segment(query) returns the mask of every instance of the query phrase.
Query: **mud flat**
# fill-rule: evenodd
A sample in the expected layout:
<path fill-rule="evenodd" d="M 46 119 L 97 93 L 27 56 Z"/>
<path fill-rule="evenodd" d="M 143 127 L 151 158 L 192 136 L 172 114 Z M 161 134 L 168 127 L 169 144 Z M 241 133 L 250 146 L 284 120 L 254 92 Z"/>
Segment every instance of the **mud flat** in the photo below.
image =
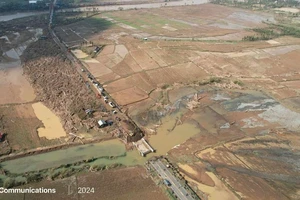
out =
<path fill-rule="evenodd" d="M 23 73 L 23 70 L 21 66 L 21 60 L 20 56 L 24 53 L 23 52 L 30 43 L 36 40 L 39 35 L 43 33 L 41 29 L 32 29 L 30 34 L 31 38 L 19 44 L 15 47 L 12 43 L 16 42 L 21 35 L 17 32 L 14 33 L 13 36 L 9 35 L 10 39 L 5 35 L 0 38 L 2 39 L 6 39 L 5 45 L 4 49 L 10 49 L 2 53 L 0 60 L 0 93 L 4 95 L 0 99 L 0 104 L 20 103 L 24 103 L 32 101 L 36 98 L 34 91 L 28 80 L 26 78 Z M 22 37 L 30 37 L 29 36 L 22 35 Z"/>
<path fill-rule="evenodd" d="M 39 137 L 45 137 L 48 139 L 53 139 L 66 136 L 66 133 L 63 128 L 61 124 L 60 120 L 53 112 L 40 102 L 37 103 L 33 104 L 32 105 L 32 106 L 37 117 L 39 119 L 43 122 L 44 126 L 44 128 L 39 128 L 38 131 Z"/>
<path fill-rule="evenodd" d="M 13 68 L 1 70 L 0 71 L 0 93 L 6 95 L 2 95 L 0 99 L 0 104 L 22 103 L 24 103 L 32 101 L 36 98 L 34 91 L 27 79 L 23 76 L 23 71 L 21 67 L 17 67 Z M 0 65 L 1 67 L 1 62 Z"/>

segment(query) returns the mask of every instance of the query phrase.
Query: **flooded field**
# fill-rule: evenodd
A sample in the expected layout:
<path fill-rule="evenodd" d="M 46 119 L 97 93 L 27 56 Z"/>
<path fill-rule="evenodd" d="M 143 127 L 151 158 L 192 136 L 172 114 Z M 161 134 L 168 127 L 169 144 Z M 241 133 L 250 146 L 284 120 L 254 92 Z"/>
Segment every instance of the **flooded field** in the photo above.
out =
<path fill-rule="evenodd" d="M 176 126 L 173 130 L 173 128 L 177 122 L 177 118 L 180 117 L 181 113 L 176 113 L 178 114 L 171 115 L 166 117 L 162 119 L 162 124 L 157 130 L 157 134 L 155 135 L 150 136 L 149 142 L 156 151 L 155 155 L 164 155 L 170 150 L 183 143 L 190 138 L 200 132 L 200 130 L 192 124 L 188 123 L 184 123 L 180 125 L 176 125 Z M 154 154 L 152 154 L 148 156 L 152 156 Z"/>
<path fill-rule="evenodd" d="M 4 70 L 0 70 L 0 93 L 4 94 L 6 94 L 2 96 L 0 100 L 0 104 L 19 103 L 27 102 L 32 101 L 34 100 L 36 96 L 35 97 L 34 91 L 30 84 L 23 75 L 22 76 L 23 71 L 21 67 L 15 67 L 17 68 L 13 68 Z M 1 68 L 1 64 L 0 62 L 0 66 Z"/>
<path fill-rule="evenodd" d="M 39 137 L 45 137 L 48 139 L 53 139 L 61 137 L 66 136 L 66 132 L 64 130 L 62 126 L 59 118 L 48 108 L 43 104 L 41 102 L 37 102 L 39 103 L 32 104 L 32 106 L 37 117 L 39 119 L 42 121 L 45 127 L 46 128 L 39 128 L 38 131 Z"/>
<path fill-rule="evenodd" d="M 23 74 L 23 70 L 21 66 L 21 60 L 20 56 L 22 55 L 24 51 L 31 42 L 36 41 L 39 36 L 43 33 L 41 28 L 36 29 L 28 29 L 28 32 L 23 34 L 18 32 L 8 33 L 0 38 L 0 42 L 2 40 L 6 43 L 3 46 L 4 53 L 0 57 L 0 93 L 7 94 L 0 98 L 0 104 L 19 103 L 23 103 L 33 101 L 36 97 L 33 89 L 29 82 Z M 16 46 L 13 44 L 18 42 L 22 37 L 28 37 L 28 40 L 22 41 Z M 0 22 L 1 20 L 3 16 L 0 16 Z"/>

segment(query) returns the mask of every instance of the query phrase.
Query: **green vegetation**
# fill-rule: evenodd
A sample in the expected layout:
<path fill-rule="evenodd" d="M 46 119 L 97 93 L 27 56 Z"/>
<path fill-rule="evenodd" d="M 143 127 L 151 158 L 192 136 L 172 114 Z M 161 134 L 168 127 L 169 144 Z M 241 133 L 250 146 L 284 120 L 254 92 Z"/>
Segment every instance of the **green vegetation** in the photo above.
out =
<path fill-rule="evenodd" d="M 40 173 L 36 172 L 38 173 L 33 173 L 28 175 L 26 178 L 27 178 L 27 182 L 38 182 L 42 180 L 43 178 L 43 177 Z"/>
<path fill-rule="evenodd" d="M 174 193 L 171 189 L 167 188 L 166 192 L 169 199 L 171 200 L 175 200 L 178 198 L 176 198 Z"/>
<path fill-rule="evenodd" d="M 7 172 L 6 176 L 8 177 L 3 181 L 1 178 L 0 181 L 4 183 L 2 184 L 1 182 L 0 186 L 1 185 L 6 188 L 10 188 L 29 183 L 38 182 L 43 180 L 47 178 L 48 179 L 53 180 L 66 178 L 74 175 L 81 172 L 86 171 L 99 171 L 117 168 L 124 166 L 120 163 L 115 163 L 106 165 L 102 164 L 97 165 L 97 164 L 90 165 L 85 163 L 90 163 L 96 160 L 95 158 L 90 158 L 92 159 L 89 159 L 71 164 L 62 165 L 56 168 L 44 169 L 44 170 L 28 172 L 19 177 L 19 174 L 18 174 Z M 116 157 L 111 158 L 112 159 Z"/>
<path fill-rule="evenodd" d="M 300 38 L 300 28 L 295 26 L 282 24 L 269 24 L 269 26 L 265 28 L 256 28 L 252 30 L 258 34 L 255 36 L 246 36 L 242 39 L 245 41 L 251 41 L 264 40 L 268 40 L 282 36 L 291 36 Z"/>
<path fill-rule="evenodd" d="M 37 10 L 48 10 L 49 8 L 46 3 L 50 3 L 50 0 L 47 0 L 39 1 L 35 4 L 29 4 L 29 1 L 21 0 L 0 0 L 0 12 L 20 11 Z"/>
<path fill-rule="evenodd" d="M 15 186 L 15 179 L 13 178 L 8 178 L 6 179 L 5 180 L 3 186 L 5 188 L 10 188 L 14 186 Z"/>
<path fill-rule="evenodd" d="M 240 85 L 238 86 L 243 86 L 244 84 L 242 81 L 236 80 L 235 79 L 234 84 Z"/>
<path fill-rule="evenodd" d="M 170 85 L 169 84 L 165 84 L 160 88 L 162 89 L 166 89 L 170 87 Z"/>
<path fill-rule="evenodd" d="M 227 5 L 236 7 L 252 9 L 255 8 L 261 8 L 265 9 L 272 8 L 291 7 L 296 7 L 300 5 L 300 2 L 296 1 L 298 0 L 280 0 L 276 1 L 272 0 L 247 0 L 243 1 L 231 0 L 210 0 L 211 3 L 219 4 L 223 5 Z"/>
<path fill-rule="evenodd" d="M 199 85 L 205 85 L 215 83 L 221 83 L 222 81 L 222 79 L 218 77 L 211 77 L 210 79 L 199 82 Z"/>

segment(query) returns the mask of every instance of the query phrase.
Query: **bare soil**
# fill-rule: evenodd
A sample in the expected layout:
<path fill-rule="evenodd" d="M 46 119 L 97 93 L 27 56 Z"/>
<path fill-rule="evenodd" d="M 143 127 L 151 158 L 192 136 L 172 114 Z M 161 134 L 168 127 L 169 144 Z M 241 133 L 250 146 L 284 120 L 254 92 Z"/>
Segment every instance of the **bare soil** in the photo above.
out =
<path fill-rule="evenodd" d="M 61 180 L 53 181 L 45 181 L 38 183 L 25 186 L 26 188 L 30 187 L 37 188 L 41 187 L 48 188 L 56 188 L 56 194 L 29 194 L 21 195 L 1 194 L 0 197 L 8 200 L 13 199 L 19 199 L 22 195 L 22 199 L 41 199 L 49 200 L 54 198 L 59 199 L 75 199 L 73 200 L 82 199 L 97 200 L 100 198 L 104 200 L 118 200 L 131 199 L 138 200 L 143 199 L 150 200 L 154 199 L 161 200 L 168 200 L 167 196 L 162 191 L 151 179 L 144 168 L 140 167 L 132 167 L 128 168 L 107 170 L 102 172 L 82 174 Z M 80 187 L 85 187 L 94 188 L 94 193 L 86 194 L 79 194 L 78 189 Z"/>

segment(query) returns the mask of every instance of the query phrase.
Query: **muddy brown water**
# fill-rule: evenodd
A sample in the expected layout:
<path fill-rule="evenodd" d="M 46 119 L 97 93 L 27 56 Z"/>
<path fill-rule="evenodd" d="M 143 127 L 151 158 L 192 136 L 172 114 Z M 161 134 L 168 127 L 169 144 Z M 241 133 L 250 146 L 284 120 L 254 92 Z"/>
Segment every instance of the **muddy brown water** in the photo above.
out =
<path fill-rule="evenodd" d="M 102 164 L 107 165 L 118 163 L 122 164 L 126 166 L 143 165 L 147 160 L 153 156 L 164 155 L 171 149 L 184 142 L 191 137 L 199 132 L 199 130 L 191 124 L 186 123 L 176 126 L 172 132 L 168 129 L 172 129 L 176 121 L 176 118 L 182 114 L 178 113 L 178 114 L 169 116 L 162 119 L 162 125 L 157 129 L 157 134 L 150 137 L 149 141 L 152 146 L 156 149 L 156 153 L 149 154 L 145 157 L 142 157 L 137 150 L 126 152 L 124 144 L 117 139 L 88 145 L 82 145 L 61 150 L 20 158 L 13 160 L 6 161 L 2 163 L 3 168 L 13 173 L 22 173 L 30 171 L 35 171 L 49 168 L 58 167 L 64 164 L 69 164 L 73 163 L 94 157 L 95 158 L 100 158 L 88 164 L 91 165 L 98 165 Z M 59 121 L 57 117 L 52 113 L 46 113 L 50 112 L 42 103 L 37 103 L 32 106 L 37 110 L 37 116 L 43 118 L 42 120 L 45 124 L 46 130 L 49 125 L 47 121 L 51 122 L 56 121 L 54 124 L 58 125 Z M 114 159 L 101 158 L 105 156 L 112 156 L 117 157 Z M 52 127 L 45 132 L 46 135 L 53 134 L 53 131 L 47 133 Z M 56 117 L 56 120 L 52 119 Z"/>
<path fill-rule="evenodd" d="M 12 68 L 1 70 L 0 71 L 0 93 L 6 95 L 2 95 L 0 99 L 0 104 L 20 103 L 24 103 L 29 102 L 34 100 L 36 96 L 35 97 L 34 91 L 30 84 L 22 74 L 24 70 L 20 67 L 14 67 L 16 68 Z M 0 65 L 1 67 L 1 62 Z"/>
<path fill-rule="evenodd" d="M 178 125 L 174 128 L 174 126 L 178 118 L 181 116 L 182 112 L 178 112 L 177 114 L 170 115 L 163 118 L 162 121 L 162 125 L 157 129 L 157 133 L 156 135 L 152 135 L 149 140 L 151 146 L 156 150 L 156 154 L 151 154 L 148 156 L 157 155 L 164 155 L 170 150 L 183 143 L 190 138 L 200 132 L 200 130 L 194 125 L 189 123 L 185 123 Z"/>
<path fill-rule="evenodd" d="M 41 102 L 37 102 L 39 103 L 32 104 L 32 106 L 37 117 L 39 119 L 43 122 L 44 126 L 44 128 L 38 128 L 38 133 L 39 137 L 45 137 L 48 139 L 53 139 L 61 137 L 66 136 L 66 133 L 63 128 L 59 118 L 48 108 L 43 104 Z"/>
<path fill-rule="evenodd" d="M 18 47 L 9 50 L 5 52 L 0 56 L 3 56 L 5 61 L 0 62 L 0 93 L 6 95 L 2 95 L 0 99 L 0 104 L 20 103 L 24 103 L 32 101 L 36 98 L 34 91 L 32 87 L 29 82 L 23 74 L 23 70 L 21 66 L 21 61 L 20 57 L 24 51 L 31 42 L 36 41 L 39 36 L 43 33 L 41 29 L 32 29 L 32 38 L 24 42 L 19 44 Z M 4 39 L 7 44 L 11 43 L 7 36 L 2 36 L 1 39 Z M 14 38 L 10 40 L 16 40 L 20 35 L 19 33 L 16 33 Z M 0 22 L 1 20 L 3 16 L 0 16 Z"/>
<path fill-rule="evenodd" d="M 97 158 L 107 156 L 121 156 L 125 154 L 126 150 L 124 145 L 120 141 L 116 140 L 109 140 L 111 141 L 100 142 L 102 143 L 90 144 L 82 145 L 65 149 L 50 152 L 21 158 L 16 159 L 7 161 L 1 163 L 1 166 L 12 173 L 22 173 L 30 171 L 36 171 L 51 168 L 58 167 L 65 164 L 70 164 L 87 159 L 93 158 Z M 111 161 L 115 163 L 119 163 L 117 159 Z M 101 163 L 106 164 L 104 161 L 109 159 L 103 159 Z"/>

